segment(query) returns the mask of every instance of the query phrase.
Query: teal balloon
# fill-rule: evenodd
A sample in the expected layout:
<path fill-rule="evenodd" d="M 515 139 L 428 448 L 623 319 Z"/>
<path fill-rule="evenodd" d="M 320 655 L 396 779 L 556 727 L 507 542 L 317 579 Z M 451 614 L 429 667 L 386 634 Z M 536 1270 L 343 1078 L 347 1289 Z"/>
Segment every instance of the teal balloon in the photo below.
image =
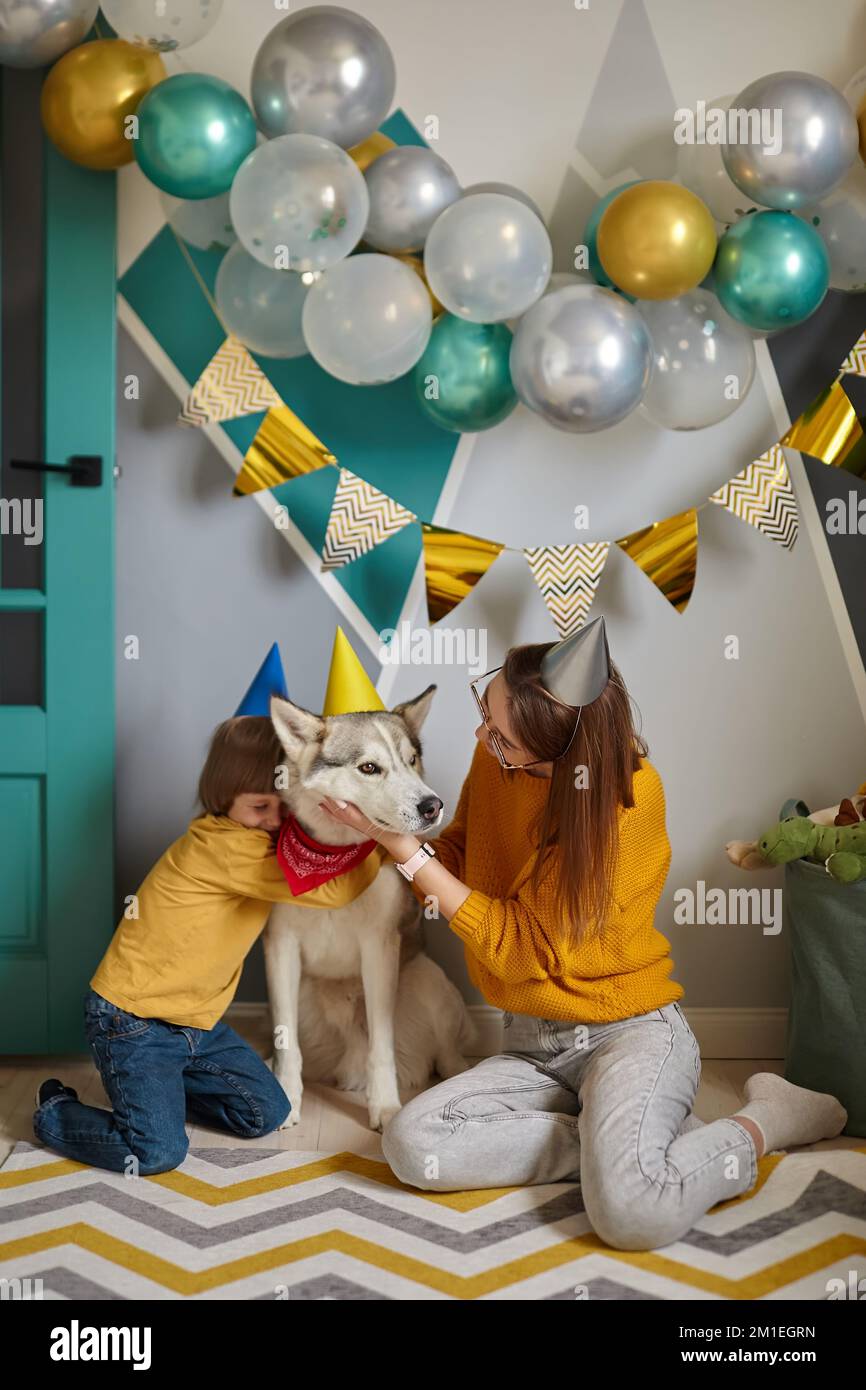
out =
<path fill-rule="evenodd" d="M 138 108 L 138 139 L 134 142 L 137 161 L 145 175 L 161 190 L 183 199 L 202 199 L 216 196 L 228 190 L 241 163 L 256 147 L 256 124 L 251 109 L 240 93 L 221 79 L 204 74 L 180 73 L 169 77 L 156 85 L 145 95 Z"/>
<path fill-rule="evenodd" d="M 643 180 L 632 180 L 618 186 L 602 198 L 595 206 L 587 222 L 584 233 L 584 242 L 588 249 L 589 271 L 596 283 L 604 287 L 613 289 L 631 302 L 635 303 L 635 298 L 619 289 L 604 271 L 597 251 L 597 239 L 599 224 L 604 213 L 617 196 L 626 189 Z"/>
<path fill-rule="evenodd" d="M 418 400 L 425 414 L 440 427 L 457 432 L 474 433 L 493 427 L 509 415 L 517 403 L 517 396 L 512 384 L 509 366 L 512 333 L 503 323 L 479 324 L 445 313 L 434 324 L 428 344 L 413 373 Z"/>
<path fill-rule="evenodd" d="M 828 289 L 830 270 L 829 258 L 821 237 L 812 226 L 787 211 L 769 210 L 749 214 L 733 225 L 721 238 L 713 268 L 714 290 L 723 306 L 731 316 L 752 329 L 770 331 L 791 327 L 805 320 L 819 307 Z"/>

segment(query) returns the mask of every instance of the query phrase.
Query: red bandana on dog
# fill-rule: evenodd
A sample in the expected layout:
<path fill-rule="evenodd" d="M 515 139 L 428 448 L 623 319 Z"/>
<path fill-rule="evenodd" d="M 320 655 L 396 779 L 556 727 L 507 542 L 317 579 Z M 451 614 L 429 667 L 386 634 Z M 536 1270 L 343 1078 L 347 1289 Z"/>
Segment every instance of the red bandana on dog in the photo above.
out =
<path fill-rule="evenodd" d="M 277 843 L 277 860 L 294 896 L 298 896 L 352 870 L 365 860 L 376 846 L 378 841 L 372 839 L 356 844 L 332 846 L 322 844 L 311 838 L 291 815 L 287 815 L 283 822 Z"/>

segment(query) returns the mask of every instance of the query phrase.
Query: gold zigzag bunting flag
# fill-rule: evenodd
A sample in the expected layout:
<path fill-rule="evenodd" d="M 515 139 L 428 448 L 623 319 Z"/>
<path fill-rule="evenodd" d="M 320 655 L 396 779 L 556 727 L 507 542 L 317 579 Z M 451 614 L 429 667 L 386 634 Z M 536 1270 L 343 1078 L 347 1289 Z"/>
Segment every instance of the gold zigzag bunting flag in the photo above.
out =
<path fill-rule="evenodd" d="M 235 419 L 280 405 L 280 397 L 244 345 L 234 338 L 228 337 L 203 371 L 186 400 L 178 418 L 178 423 L 193 426 Z"/>
<path fill-rule="evenodd" d="M 866 450 L 862 428 L 857 418 L 856 412 L 841 382 L 837 380 L 818 395 L 779 440 L 779 444 L 798 450 L 830 466 L 841 468 L 862 477 L 866 471 Z"/>
<path fill-rule="evenodd" d="M 721 506 L 754 526 L 766 536 L 788 549 L 792 548 L 798 536 L 798 510 L 783 449 L 775 443 L 771 448 L 726 483 L 710 497 L 709 501 Z"/>
<path fill-rule="evenodd" d="M 585 623 L 609 552 L 610 541 L 525 547 L 523 552 L 557 628 L 561 639 L 568 637 Z"/>
<path fill-rule="evenodd" d="M 329 571 L 337 569 L 359 558 L 416 520 L 415 515 L 393 499 L 347 469 L 341 467 L 339 482 L 333 498 L 322 554 L 322 571 Z"/>
<path fill-rule="evenodd" d="M 866 377 L 866 331 L 860 337 L 848 356 L 842 364 L 840 370 L 841 374 L 849 374 Z"/>
<path fill-rule="evenodd" d="M 616 541 L 616 545 L 630 557 L 680 613 L 684 611 L 692 595 L 696 576 L 698 526 L 696 509 L 692 508 L 684 512 L 651 524 Z"/>
<path fill-rule="evenodd" d="M 462 601 L 491 566 L 504 548 L 503 544 L 425 523 L 421 523 L 428 611 L 431 622 L 435 623 L 446 616 Z"/>
<path fill-rule="evenodd" d="M 268 411 L 245 455 L 245 461 L 235 480 L 234 495 L 248 495 L 297 478 L 325 466 L 337 464 L 337 458 L 287 405 L 281 404 Z"/>

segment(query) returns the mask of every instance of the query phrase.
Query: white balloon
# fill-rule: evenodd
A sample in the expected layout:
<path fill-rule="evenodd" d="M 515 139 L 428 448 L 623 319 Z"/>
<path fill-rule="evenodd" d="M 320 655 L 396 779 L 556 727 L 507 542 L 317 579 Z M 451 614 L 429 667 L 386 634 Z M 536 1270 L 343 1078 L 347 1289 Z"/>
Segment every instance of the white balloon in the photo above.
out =
<path fill-rule="evenodd" d="M 677 173 L 683 185 L 702 199 L 716 220 L 728 227 L 748 213 L 758 210 L 756 205 L 733 183 L 723 163 L 721 144 L 706 143 L 679 144 L 677 155 Z M 727 111 L 734 97 L 729 95 L 705 103 L 708 111 L 717 109 Z"/>
<path fill-rule="evenodd" d="M 706 428 L 725 419 L 737 409 L 751 388 L 756 368 L 755 348 L 748 330 L 730 316 L 713 293 L 699 287 L 679 297 L 662 301 L 638 301 L 636 306 L 649 330 L 653 357 L 652 374 L 639 411 L 664 428 L 683 431 Z"/>
<path fill-rule="evenodd" d="M 160 190 L 160 197 L 167 221 L 176 233 L 188 244 L 203 250 L 226 250 L 236 242 L 237 238 L 230 216 L 228 192 L 210 198 L 190 200 L 181 199 Z"/>
<path fill-rule="evenodd" d="M 121 39 L 162 52 L 185 48 L 199 41 L 216 23 L 222 10 L 223 0 L 102 0 L 102 10 L 108 22 Z"/>
<path fill-rule="evenodd" d="M 549 279 L 552 266 L 552 248 L 547 230 L 531 209 L 517 199 L 496 193 L 477 193 L 454 202 L 442 212 L 430 229 L 425 246 L 424 264 L 430 290 L 451 313 L 476 323 L 501 322 L 522 314 L 539 299 Z"/>
<path fill-rule="evenodd" d="M 850 293 L 866 292 L 866 166 L 858 159 L 843 182 L 818 204 L 797 214 L 814 227 L 823 240 L 830 259 L 830 284 L 833 288 Z"/>
<path fill-rule="evenodd" d="M 422 356 L 432 331 L 432 308 L 429 294 L 420 277 L 408 266 L 389 255 L 361 253 L 350 257 L 324 272 L 309 290 L 303 309 L 303 331 L 311 356 L 331 375 L 352 385 L 371 385 L 389 382 L 407 373 Z"/>
<path fill-rule="evenodd" d="M 843 89 L 843 95 L 856 115 L 866 95 L 866 65 L 855 73 Z"/>
<path fill-rule="evenodd" d="M 236 243 L 223 258 L 217 274 L 214 294 L 223 328 L 252 351 L 271 358 L 288 359 L 304 355 L 307 351 L 302 329 L 302 311 L 314 272 L 302 276 L 296 272 L 270 269 L 249 254 L 242 245 Z"/>

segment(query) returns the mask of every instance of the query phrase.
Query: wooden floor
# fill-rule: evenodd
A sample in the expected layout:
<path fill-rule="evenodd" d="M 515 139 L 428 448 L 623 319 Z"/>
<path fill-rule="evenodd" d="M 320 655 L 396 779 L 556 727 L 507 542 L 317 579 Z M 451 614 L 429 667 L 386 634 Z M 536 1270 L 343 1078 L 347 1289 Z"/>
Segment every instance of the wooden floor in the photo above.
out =
<path fill-rule="evenodd" d="M 188 1127 L 191 1147 L 235 1146 L 242 1143 L 263 1148 L 330 1152 L 344 1150 L 366 1155 L 381 1156 L 380 1136 L 367 1128 L 366 1108 L 362 1096 L 312 1084 L 304 1093 L 302 1120 L 296 1127 L 255 1140 L 240 1141 L 237 1136 L 198 1126 Z M 32 1118 L 36 1088 L 44 1078 L 55 1076 L 76 1089 L 83 1103 L 101 1106 L 108 1105 L 99 1075 L 88 1055 L 77 1057 L 0 1057 L 0 1163 L 18 1140 L 34 1141 Z M 695 1106 L 697 1116 L 706 1121 L 733 1114 L 743 1099 L 743 1083 L 755 1071 L 783 1072 L 781 1060 L 712 1060 L 703 1058 L 702 1079 Z M 842 1137 L 810 1147 L 818 1148 L 863 1148 L 864 1139 Z M 268 1035 L 237 1026 L 264 1057 L 268 1051 Z"/>

